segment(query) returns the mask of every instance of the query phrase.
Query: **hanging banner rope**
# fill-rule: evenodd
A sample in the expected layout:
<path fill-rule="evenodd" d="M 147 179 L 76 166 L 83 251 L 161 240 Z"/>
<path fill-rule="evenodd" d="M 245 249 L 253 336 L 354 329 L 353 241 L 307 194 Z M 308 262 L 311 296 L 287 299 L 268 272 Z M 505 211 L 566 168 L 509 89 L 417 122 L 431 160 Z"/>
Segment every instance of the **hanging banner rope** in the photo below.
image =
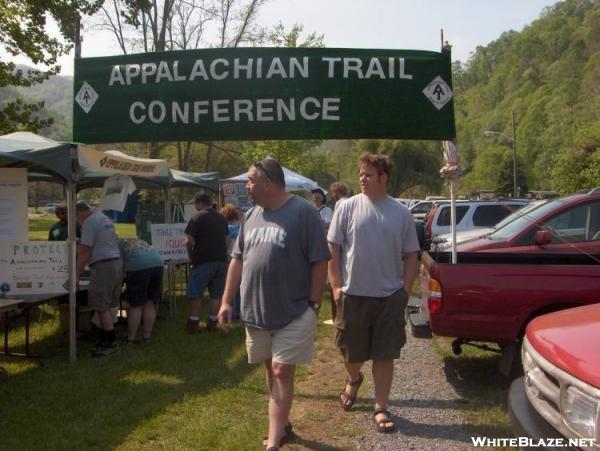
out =
<path fill-rule="evenodd" d="M 450 52 L 437 53 L 428 51 L 306 48 L 237 48 L 163 52 L 94 58 L 75 59 L 73 136 L 75 141 L 88 143 L 205 140 L 396 138 L 444 140 L 455 138 L 455 134 Z"/>

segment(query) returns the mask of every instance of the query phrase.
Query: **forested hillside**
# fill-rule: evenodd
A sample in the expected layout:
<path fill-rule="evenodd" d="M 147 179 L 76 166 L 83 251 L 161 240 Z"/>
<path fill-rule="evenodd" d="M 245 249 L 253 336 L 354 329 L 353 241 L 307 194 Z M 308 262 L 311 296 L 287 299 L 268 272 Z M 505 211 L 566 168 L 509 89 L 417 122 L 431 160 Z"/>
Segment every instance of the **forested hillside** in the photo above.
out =
<path fill-rule="evenodd" d="M 41 134 L 57 140 L 62 140 L 67 141 L 71 140 L 71 125 L 73 89 L 73 78 L 69 76 L 51 76 L 49 79 L 39 84 L 34 84 L 29 87 L 16 87 L 12 86 L 6 87 L 0 89 L 0 105 L 7 101 L 11 101 L 17 98 L 21 98 L 28 102 L 33 102 L 44 101 L 44 107 L 39 116 L 43 118 L 51 117 L 54 122 L 48 127 L 40 132 Z M 26 70 L 27 66 L 18 66 L 19 69 Z"/>
<path fill-rule="evenodd" d="M 458 133 L 462 162 L 468 171 L 464 181 L 463 191 L 478 188 L 494 189 L 501 193 L 512 192 L 512 138 L 511 113 L 515 113 L 518 180 L 522 193 L 528 189 L 553 189 L 563 193 L 600 185 L 600 2 L 592 0 L 567 0 L 545 10 L 537 20 L 520 32 L 507 32 L 486 47 L 479 47 L 466 65 L 454 64 L 454 85 Z M 498 131 L 502 134 L 483 133 L 485 130 Z"/>

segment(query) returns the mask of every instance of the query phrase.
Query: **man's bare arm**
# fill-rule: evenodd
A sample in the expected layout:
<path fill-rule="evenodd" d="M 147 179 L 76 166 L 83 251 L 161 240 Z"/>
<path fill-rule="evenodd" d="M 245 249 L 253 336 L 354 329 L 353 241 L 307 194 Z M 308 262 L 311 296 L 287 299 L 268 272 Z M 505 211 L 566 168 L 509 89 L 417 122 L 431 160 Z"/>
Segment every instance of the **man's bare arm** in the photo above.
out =
<path fill-rule="evenodd" d="M 341 264 L 341 246 L 330 242 L 328 244 L 331 255 L 328 265 L 328 273 L 329 281 L 334 297 L 333 301 L 337 303 L 341 297 L 341 290 L 343 283 L 342 279 Z"/>
<path fill-rule="evenodd" d="M 316 303 L 320 303 L 322 299 L 326 280 L 327 278 L 327 263 L 326 259 L 321 261 L 313 262 L 311 265 L 311 279 L 310 296 L 310 300 Z"/>
<path fill-rule="evenodd" d="M 412 287 L 417 274 L 418 268 L 418 263 L 417 252 L 404 253 L 404 278 L 403 276 L 404 284 L 404 289 L 409 297 L 412 291 Z"/>
<path fill-rule="evenodd" d="M 243 266 L 243 262 L 241 259 L 233 258 L 230 263 L 228 269 L 225 287 L 218 316 L 219 322 L 222 325 L 232 320 L 232 300 L 237 293 L 240 287 Z"/>
<path fill-rule="evenodd" d="M 192 254 L 192 250 L 194 243 L 194 239 L 191 235 L 187 234 L 185 234 L 186 238 L 186 248 L 188 257 L 191 261 Z"/>

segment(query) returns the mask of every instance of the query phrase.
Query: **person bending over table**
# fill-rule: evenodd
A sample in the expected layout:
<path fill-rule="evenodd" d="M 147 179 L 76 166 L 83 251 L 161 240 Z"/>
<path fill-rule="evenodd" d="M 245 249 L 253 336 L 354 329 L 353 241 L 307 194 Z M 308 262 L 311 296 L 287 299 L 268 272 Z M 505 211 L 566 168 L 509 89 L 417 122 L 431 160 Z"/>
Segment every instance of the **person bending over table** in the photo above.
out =
<path fill-rule="evenodd" d="M 111 354 L 119 351 L 119 344 L 116 338 L 111 311 L 111 307 L 118 307 L 121 293 L 122 275 L 123 264 L 117 242 L 114 225 L 108 217 L 101 213 L 93 211 L 84 201 L 76 204 L 76 217 L 82 228 L 81 241 L 78 250 L 76 269 L 77 285 L 79 285 L 79 277 L 87 263 L 90 268 L 90 281 L 88 291 L 88 304 L 98 314 L 101 328 L 101 339 L 93 352 L 94 356 L 99 357 Z"/>
<path fill-rule="evenodd" d="M 136 343 L 136 335 L 143 317 L 143 341 L 150 340 L 156 316 L 156 305 L 161 298 L 164 265 L 159 252 L 151 248 L 145 241 L 137 239 L 119 239 L 118 244 L 124 264 L 126 291 L 126 296 L 129 302 L 129 309 L 127 314 L 128 324 L 128 344 Z"/>

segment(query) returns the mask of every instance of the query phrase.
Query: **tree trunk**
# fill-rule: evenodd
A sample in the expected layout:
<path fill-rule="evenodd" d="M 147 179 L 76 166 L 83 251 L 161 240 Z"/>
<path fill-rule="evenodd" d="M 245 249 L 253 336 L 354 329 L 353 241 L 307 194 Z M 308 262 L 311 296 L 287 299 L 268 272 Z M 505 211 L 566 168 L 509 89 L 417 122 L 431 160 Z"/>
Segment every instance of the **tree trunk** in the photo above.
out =
<path fill-rule="evenodd" d="M 210 167 L 211 161 L 211 156 L 213 149 L 213 142 L 211 141 L 207 143 L 207 151 L 206 156 L 204 172 L 208 172 Z"/>

